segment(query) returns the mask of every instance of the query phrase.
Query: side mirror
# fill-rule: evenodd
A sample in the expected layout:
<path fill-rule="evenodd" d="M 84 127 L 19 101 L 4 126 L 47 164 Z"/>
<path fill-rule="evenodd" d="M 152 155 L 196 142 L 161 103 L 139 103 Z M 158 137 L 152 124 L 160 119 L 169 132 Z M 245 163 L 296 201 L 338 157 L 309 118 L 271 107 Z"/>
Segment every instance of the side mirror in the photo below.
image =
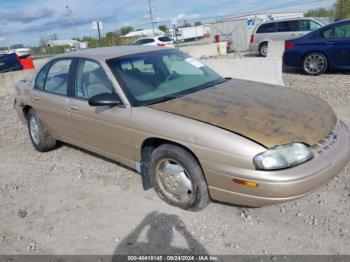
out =
<path fill-rule="evenodd" d="M 103 93 L 92 97 L 88 100 L 89 105 L 97 107 L 98 106 L 119 106 L 123 104 L 121 100 L 116 94 L 107 93 Z"/>

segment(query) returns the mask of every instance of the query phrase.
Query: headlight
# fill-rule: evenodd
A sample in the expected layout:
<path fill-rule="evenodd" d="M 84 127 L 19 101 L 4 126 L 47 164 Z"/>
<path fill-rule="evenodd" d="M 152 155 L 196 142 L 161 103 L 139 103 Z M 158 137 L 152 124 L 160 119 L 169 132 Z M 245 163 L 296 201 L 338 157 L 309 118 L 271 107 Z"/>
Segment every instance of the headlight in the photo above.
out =
<path fill-rule="evenodd" d="M 314 157 L 314 155 L 310 149 L 305 145 L 301 143 L 294 143 L 290 144 L 284 145 L 269 149 L 266 151 L 259 154 L 254 157 L 253 161 L 256 168 L 262 170 L 273 170 L 282 169 L 294 166 L 304 162 Z"/>

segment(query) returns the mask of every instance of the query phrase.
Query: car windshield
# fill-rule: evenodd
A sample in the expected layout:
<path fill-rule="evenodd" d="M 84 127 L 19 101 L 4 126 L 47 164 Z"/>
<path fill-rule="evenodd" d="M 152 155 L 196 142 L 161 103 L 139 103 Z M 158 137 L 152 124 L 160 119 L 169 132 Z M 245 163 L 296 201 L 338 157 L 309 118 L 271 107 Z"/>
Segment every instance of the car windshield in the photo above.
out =
<path fill-rule="evenodd" d="M 155 51 L 118 58 L 108 60 L 107 63 L 113 73 L 124 90 L 130 101 L 135 106 L 139 106 L 157 103 L 172 99 L 194 92 L 201 90 L 225 81 L 225 79 L 200 62 L 181 52 L 176 50 L 163 50 L 161 51 Z"/>

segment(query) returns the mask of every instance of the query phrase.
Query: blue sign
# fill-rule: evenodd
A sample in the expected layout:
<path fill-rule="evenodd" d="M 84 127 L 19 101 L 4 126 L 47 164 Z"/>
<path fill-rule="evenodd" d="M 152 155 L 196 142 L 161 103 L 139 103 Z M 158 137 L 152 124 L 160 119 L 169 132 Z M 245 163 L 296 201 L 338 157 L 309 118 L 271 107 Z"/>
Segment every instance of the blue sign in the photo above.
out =
<path fill-rule="evenodd" d="M 255 19 L 253 18 L 249 19 L 247 19 L 247 25 L 249 26 L 253 26 L 255 23 Z"/>

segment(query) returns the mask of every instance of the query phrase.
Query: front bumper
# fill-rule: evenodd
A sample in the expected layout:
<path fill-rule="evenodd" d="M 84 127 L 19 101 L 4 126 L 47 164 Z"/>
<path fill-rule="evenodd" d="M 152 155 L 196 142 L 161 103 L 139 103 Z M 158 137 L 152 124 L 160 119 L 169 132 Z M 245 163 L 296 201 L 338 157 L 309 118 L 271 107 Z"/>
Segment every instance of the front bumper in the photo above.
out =
<path fill-rule="evenodd" d="M 339 122 L 336 129 L 336 140 L 332 136 L 333 142 L 323 142 L 319 145 L 311 147 L 316 156 L 311 160 L 298 166 L 284 170 L 274 171 L 264 171 L 243 169 L 210 162 L 204 162 L 203 167 L 207 180 L 210 195 L 213 200 L 240 205 L 257 207 L 292 200 L 308 194 L 317 188 L 325 184 L 343 170 L 350 160 L 350 134 L 348 129 L 343 123 Z M 259 187 L 249 187 L 233 183 L 233 179 L 237 179 L 251 181 L 257 183 Z"/>

